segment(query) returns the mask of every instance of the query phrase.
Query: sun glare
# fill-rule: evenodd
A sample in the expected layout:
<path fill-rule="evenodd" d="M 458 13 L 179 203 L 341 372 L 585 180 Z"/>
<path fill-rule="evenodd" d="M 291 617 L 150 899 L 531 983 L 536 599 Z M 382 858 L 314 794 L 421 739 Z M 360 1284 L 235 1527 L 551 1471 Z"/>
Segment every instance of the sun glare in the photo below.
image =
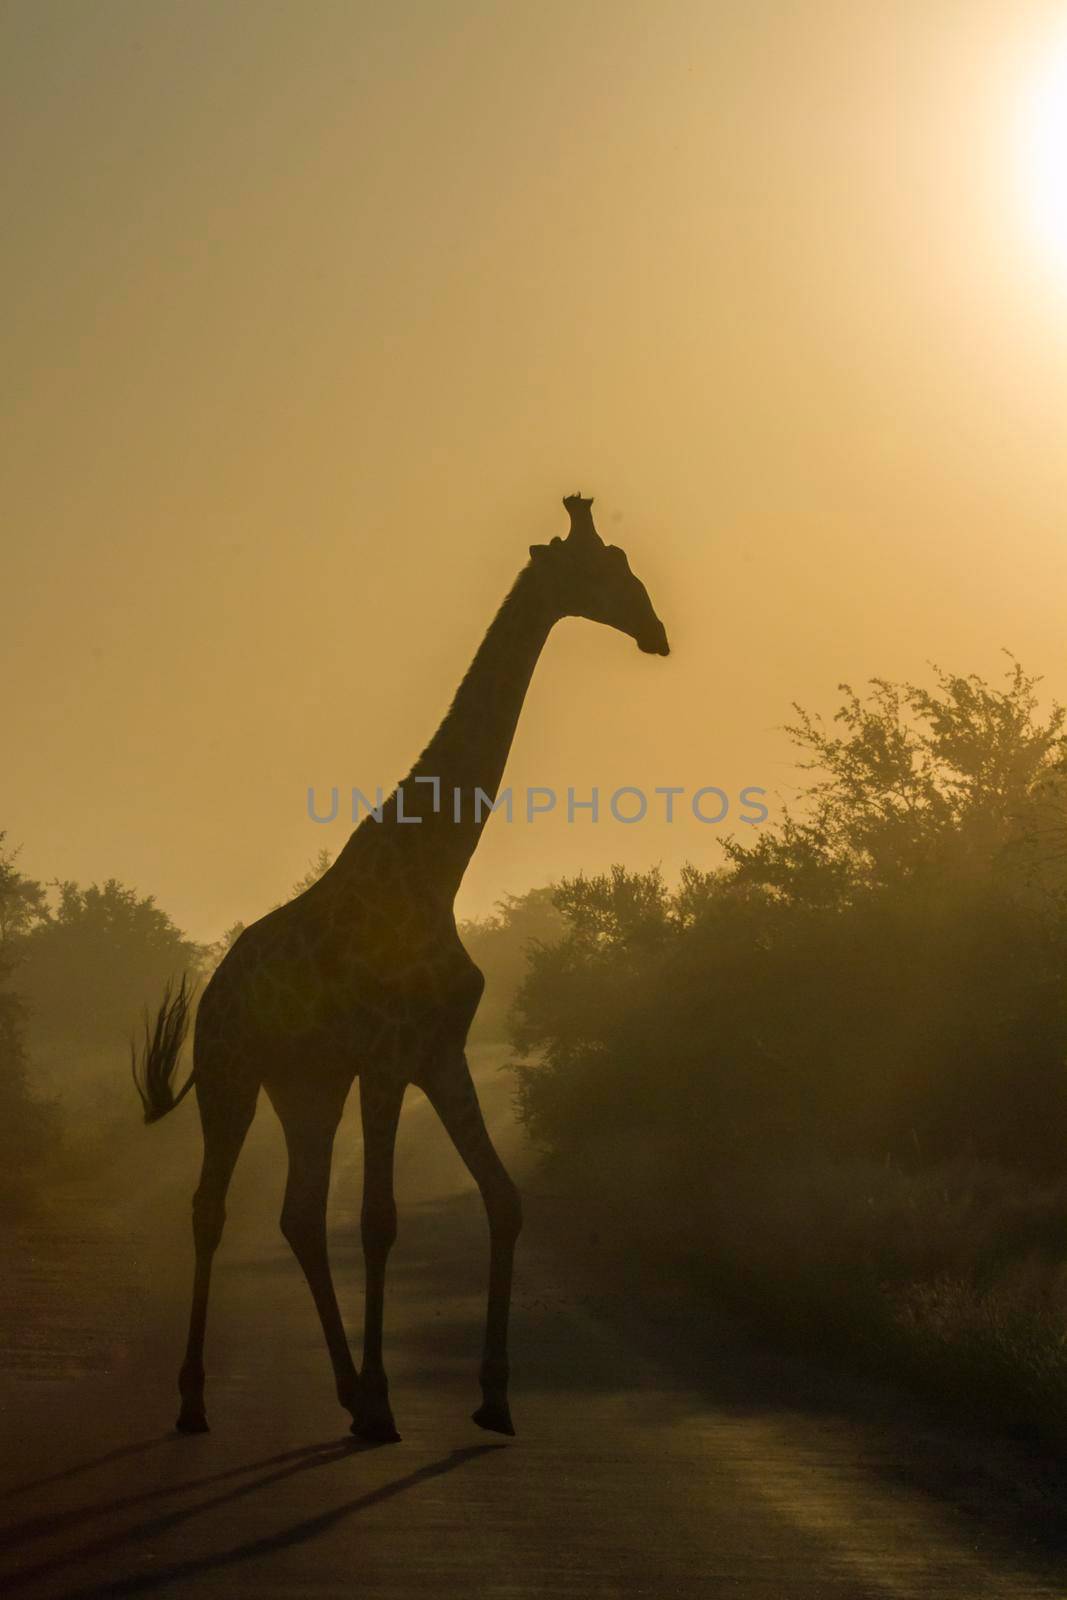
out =
<path fill-rule="evenodd" d="M 1067 35 L 1061 36 L 1034 69 L 1026 91 L 1023 111 L 1021 163 L 1024 201 L 1035 242 L 1046 258 L 1067 275 Z"/>

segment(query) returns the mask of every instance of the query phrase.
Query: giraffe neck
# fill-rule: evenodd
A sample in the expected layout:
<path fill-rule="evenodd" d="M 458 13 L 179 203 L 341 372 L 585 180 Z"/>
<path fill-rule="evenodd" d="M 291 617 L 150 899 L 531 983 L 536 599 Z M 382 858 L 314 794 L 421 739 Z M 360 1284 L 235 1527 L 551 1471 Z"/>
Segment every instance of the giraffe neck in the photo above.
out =
<path fill-rule="evenodd" d="M 435 899 L 452 901 L 495 801 L 529 683 L 550 630 L 562 614 L 536 569 L 529 563 L 519 575 L 492 622 L 436 734 L 395 792 L 384 802 L 380 822 L 368 816 L 359 825 L 334 863 L 333 874 L 365 870 L 364 847 L 379 841 L 394 859 L 397 848 L 403 853 L 405 881 L 424 884 Z M 476 790 L 484 797 L 481 807 L 475 807 Z M 454 795 L 460 790 L 458 822 Z"/>
<path fill-rule="evenodd" d="M 491 624 L 436 734 L 385 807 L 381 824 L 367 819 L 361 828 L 384 829 L 393 834 L 419 864 L 416 872 L 439 894 L 453 897 L 482 834 L 491 801 L 495 801 L 529 683 L 546 639 L 559 615 L 533 566 L 525 566 Z M 398 792 L 402 797 L 403 817 L 420 821 L 400 822 Z M 476 790 L 484 796 L 480 808 L 475 807 Z M 460 791 L 457 822 L 455 792 Z M 438 779 L 436 784 L 415 779 Z"/>

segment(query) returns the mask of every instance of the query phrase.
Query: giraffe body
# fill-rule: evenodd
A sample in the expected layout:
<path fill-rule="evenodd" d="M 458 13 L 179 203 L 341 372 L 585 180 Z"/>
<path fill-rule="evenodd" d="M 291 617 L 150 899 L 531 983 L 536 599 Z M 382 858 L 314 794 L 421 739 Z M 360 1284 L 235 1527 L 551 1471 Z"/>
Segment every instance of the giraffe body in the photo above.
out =
<path fill-rule="evenodd" d="M 582 615 L 629 633 L 646 653 L 668 654 L 664 630 L 621 551 L 603 545 L 593 526 L 589 501 L 571 496 L 571 535 L 537 547 L 497 615 L 436 736 L 378 819 L 366 817 L 328 871 L 303 893 L 245 930 L 221 962 L 202 996 L 196 1019 L 193 1076 L 204 1135 L 203 1167 L 193 1204 L 196 1263 L 188 1346 L 179 1378 L 181 1432 L 205 1431 L 203 1350 L 210 1272 L 224 1223 L 226 1190 L 263 1087 L 285 1131 L 290 1166 L 280 1222 L 308 1281 L 323 1327 L 341 1404 L 351 1412 L 353 1431 L 375 1442 L 397 1438 L 382 1358 L 382 1319 L 386 1262 L 396 1230 L 392 1159 L 401 1104 L 410 1084 L 429 1098 L 483 1195 L 490 1231 L 490 1270 L 479 1426 L 513 1433 L 508 1400 L 507 1326 L 514 1244 L 521 1226 L 520 1199 L 486 1132 L 464 1051 L 485 981 L 458 937 L 452 902 L 485 822 L 469 803 L 476 789 L 495 798 L 530 677 L 552 625 L 563 615 Z M 361 1224 L 366 1276 L 363 1363 L 357 1374 L 335 1296 L 327 1254 L 326 1209 L 333 1141 L 348 1093 L 358 1076 L 364 1144 L 364 1187 Z M 176 1104 L 169 1087 L 181 1034 L 171 1057 L 160 1061 L 158 1045 L 145 1049 L 146 1115 L 150 1121 Z M 458 786 L 468 804 L 459 822 L 443 799 Z"/>
<path fill-rule="evenodd" d="M 252 1047 L 267 1091 L 308 1073 L 310 1061 L 335 1061 L 349 1084 L 369 1062 L 375 1071 L 395 1070 L 408 1082 L 418 1082 L 417 1064 L 444 1035 L 461 1050 L 485 983 L 458 936 L 452 904 L 442 902 L 414 876 L 406 839 L 397 837 L 397 828 L 366 818 L 346 854 L 308 890 L 246 929 L 221 963 L 201 999 L 196 1026 L 197 1089 L 203 1092 L 214 1073 L 225 1077 Z"/>

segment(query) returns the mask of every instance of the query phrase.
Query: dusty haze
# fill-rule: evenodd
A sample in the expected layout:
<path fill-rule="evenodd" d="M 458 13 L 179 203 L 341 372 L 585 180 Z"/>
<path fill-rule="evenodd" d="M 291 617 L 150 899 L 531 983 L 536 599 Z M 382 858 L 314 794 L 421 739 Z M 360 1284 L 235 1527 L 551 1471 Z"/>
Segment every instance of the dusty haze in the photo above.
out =
<path fill-rule="evenodd" d="M 780 725 L 793 699 L 831 709 L 840 679 L 923 677 L 926 662 L 995 674 L 1004 645 L 1066 695 L 1063 401 L 1067 362 L 1066 287 L 1028 232 L 1017 133 L 1030 75 L 1063 30 L 1063 7 L 1047 4 L 669 3 L 491 4 L 41 3 L 4 8 L 6 398 L 3 824 L 29 875 L 120 879 L 154 895 L 197 938 L 277 901 L 317 850 L 347 834 L 306 819 L 306 786 L 393 784 L 430 737 L 530 542 L 565 531 L 562 492 L 595 493 L 601 532 L 625 547 L 672 636 L 670 661 L 643 658 L 629 641 L 572 621 L 558 628 L 536 675 L 506 779 L 522 785 L 761 785 L 787 793 L 794 779 Z M 715 830 L 694 824 L 512 824 L 493 821 L 462 892 L 466 912 L 563 871 L 717 858 Z"/>

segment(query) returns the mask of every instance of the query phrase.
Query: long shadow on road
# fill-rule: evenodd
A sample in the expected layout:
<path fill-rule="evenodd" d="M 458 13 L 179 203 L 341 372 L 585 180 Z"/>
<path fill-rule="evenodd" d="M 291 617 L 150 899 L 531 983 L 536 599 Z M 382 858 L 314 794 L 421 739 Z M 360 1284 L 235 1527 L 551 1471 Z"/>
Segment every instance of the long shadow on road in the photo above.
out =
<path fill-rule="evenodd" d="M 366 1446 L 354 1439 L 324 1442 L 280 1452 L 257 1461 L 229 1467 L 219 1471 L 107 1500 L 93 1501 L 67 1511 L 47 1513 L 0 1527 L 0 1537 L 5 1549 L 58 1534 L 103 1515 L 109 1515 L 157 1500 L 169 1498 L 195 1488 L 201 1488 L 284 1463 L 300 1460 L 314 1466 L 318 1462 L 309 1458 L 355 1453 Z M 56 1476 L 70 1478 L 77 1470 L 86 1471 L 128 1453 L 119 1450 Z M 170 1441 L 181 1447 L 186 1443 L 176 1431 L 157 1442 Z"/>
<path fill-rule="evenodd" d="M 88 1600 L 91 1596 L 139 1594 L 211 1570 L 224 1568 L 311 1540 L 352 1515 L 389 1500 L 426 1481 L 445 1474 L 485 1454 L 508 1448 L 504 1445 L 482 1444 L 453 1450 L 449 1455 L 319 1514 L 218 1552 L 208 1552 L 128 1577 L 109 1576 L 106 1580 L 64 1592 L 59 1600 Z M 370 1447 L 348 1438 L 333 1445 L 307 1447 L 306 1451 L 286 1452 L 301 1459 L 222 1494 L 206 1498 L 92 1542 L 6 1579 L 8 1590 L 38 1581 L 64 1566 L 77 1565 L 137 1542 L 154 1538 L 189 1519 L 308 1470 L 336 1463 Z M 128 1502 L 85 1508 L 84 1514 L 90 1517 Z M 226 1472 L 199 1481 L 208 1482 L 234 1473 Z M 177 1485 L 172 1493 L 187 1485 Z"/>
<path fill-rule="evenodd" d="M 143 1453 L 175 1440 L 178 1436 L 172 1431 L 118 1447 L 101 1455 L 11 1487 L 4 1491 L 2 1498 L 9 1499 L 41 1488 L 55 1485 L 120 1460 Z"/>

